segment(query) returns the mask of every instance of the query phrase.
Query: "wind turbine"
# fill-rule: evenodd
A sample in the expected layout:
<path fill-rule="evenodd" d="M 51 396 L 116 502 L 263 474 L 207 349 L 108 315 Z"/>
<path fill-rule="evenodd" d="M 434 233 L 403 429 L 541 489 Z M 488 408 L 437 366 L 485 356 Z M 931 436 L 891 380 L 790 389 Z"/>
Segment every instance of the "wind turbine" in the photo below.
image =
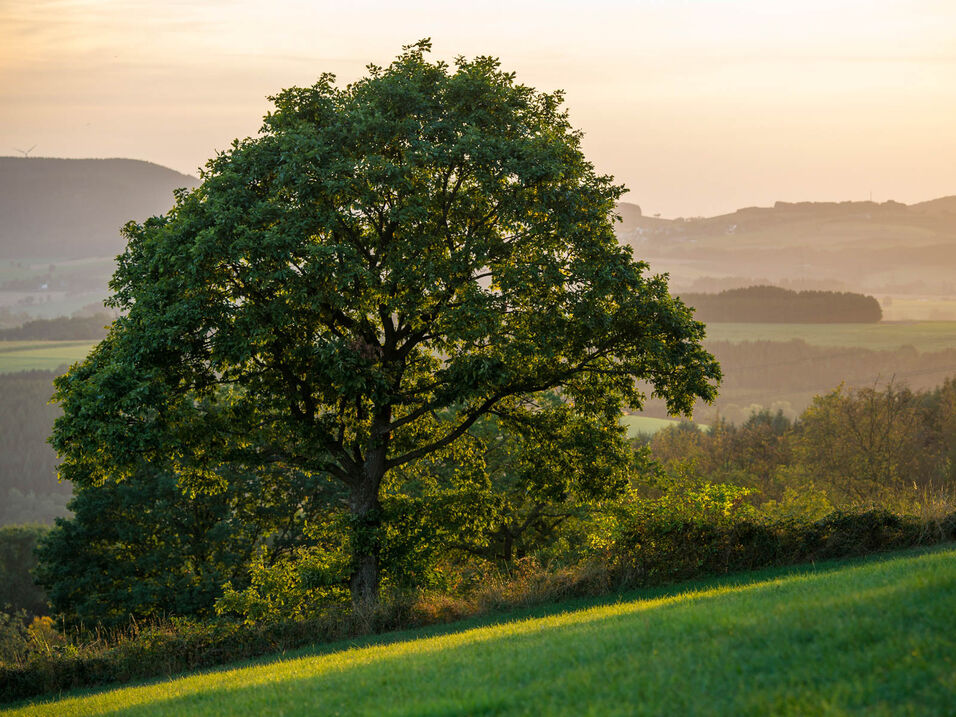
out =
<path fill-rule="evenodd" d="M 22 154 L 25 158 L 28 157 L 29 153 L 38 145 L 35 144 L 26 150 L 15 148 L 16 151 Z"/>

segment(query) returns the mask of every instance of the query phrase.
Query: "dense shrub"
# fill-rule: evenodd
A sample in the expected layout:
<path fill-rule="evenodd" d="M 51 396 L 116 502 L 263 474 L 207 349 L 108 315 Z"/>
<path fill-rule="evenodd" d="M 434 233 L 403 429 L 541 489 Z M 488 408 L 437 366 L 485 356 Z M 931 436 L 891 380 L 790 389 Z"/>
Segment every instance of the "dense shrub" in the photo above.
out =
<path fill-rule="evenodd" d="M 120 627 L 130 619 L 142 620 L 165 616 L 209 617 L 227 581 L 241 588 L 247 583 L 250 563 L 259 550 L 266 549 L 273 561 L 293 550 L 303 539 L 303 526 L 326 504 L 312 482 L 299 477 L 295 472 L 247 472 L 235 474 L 220 493 L 187 495 L 174 475 L 144 469 L 120 481 L 92 487 L 78 487 L 69 505 L 76 515 L 70 520 L 60 519 L 39 548 L 38 582 L 46 588 L 55 613 L 72 622 Z"/>
<path fill-rule="evenodd" d="M 937 521 L 924 521 L 912 516 L 900 516 L 881 509 L 859 513 L 835 512 L 818 521 L 797 518 L 777 519 L 755 517 L 731 521 L 711 521 L 692 516 L 664 515 L 650 511 L 641 511 L 622 526 L 613 544 L 608 547 L 605 557 L 609 569 L 621 583 L 629 585 L 649 585 L 689 579 L 703 574 L 714 575 L 814 561 L 866 555 L 876 552 L 956 540 L 956 513 Z"/>

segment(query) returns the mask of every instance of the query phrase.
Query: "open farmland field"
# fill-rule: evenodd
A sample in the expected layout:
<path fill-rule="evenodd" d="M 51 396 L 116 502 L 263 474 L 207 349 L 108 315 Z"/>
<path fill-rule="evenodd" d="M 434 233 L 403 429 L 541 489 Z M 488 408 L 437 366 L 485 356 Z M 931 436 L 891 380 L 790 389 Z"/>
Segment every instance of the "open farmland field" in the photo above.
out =
<path fill-rule="evenodd" d="M 639 435 L 652 435 L 663 429 L 678 425 L 682 421 L 675 419 L 669 419 L 657 418 L 640 415 L 623 415 L 620 421 L 627 427 L 627 434 L 629 438 L 633 438 Z M 710 427 L 702 424 L 700 427 L 705 429 Z"/>
<path fill-rule="evenodd" d="M 891 303 L 882 302 L 883 319 L 887 321 L 951 321 L 956 319 L 956 299 L 936 297 L 926 298 L 902 297 L 893 297 Z"/>
<path fill-rule="evenodd" d="M 83 340 L 79 341 L 0 341 L 0 373 L 8 373 L 33 370 L 54 370 L 61 366 L 69 365 L 84 358 L 97 342 Z"/>
<path fill-rule="evenodd" d="M 811 345 L 853 347 L 879 350 L 912 346 L 922 352 L 956 348 L 956 321 L 927 321 L 926 322 L 850 324 L 712 323 L 707 326 L 707 340 L 736 342 L 751 341 L 787 341 L 800 338 Z"/>
<path fill-rule="evenodd" d="M 600 604 L 580 601 L 550 608 L 551 614 L 467 629 L 435 628 L 427 637 L 392 636 L 377 644 L 332 646 L 316 652 L 57 701 L 11 711 L 18 715 L 59 715 L 452 714 L 857 714 L 864 715 L 949 714 L 956 701 L 956 613 L 951 606 L 956 583 L 956 547 L 907 553 L 880 560 L 738 576 L 698 586 Z"/>

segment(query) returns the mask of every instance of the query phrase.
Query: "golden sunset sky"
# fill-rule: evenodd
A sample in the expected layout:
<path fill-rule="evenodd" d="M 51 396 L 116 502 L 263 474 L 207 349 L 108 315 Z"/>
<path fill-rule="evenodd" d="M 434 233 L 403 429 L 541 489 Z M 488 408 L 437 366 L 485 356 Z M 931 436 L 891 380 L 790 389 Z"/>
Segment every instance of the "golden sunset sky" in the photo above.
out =
<path fill-rule="evenodd" d="M 573 124 L 585 132 L 585 151 L 600 171 L 612 174 L 632 191 L 626 198 L 663 217 L 710 215 L 774 201 L 892 199 L 909 203 L 956 193 L 956 1 L 740 0 L 530 1 L 446 2 L 406 1 L 306 2 L 295 0 L 258 1 L 0 0 L 0 156 L 37 145 L 31 156 L 139 158 L 191 173 L 234 138 L 255 134 L 269 105 L 265 97 L 286 86 L 311 84 L 320 72 L 332 71 L 344 82 L 363 76 L 366 63 L 387 64 L 406 44 L 431 36 L 436 59 L 492 54 L 521 81 L 544 90 L 565 89 Z"/>

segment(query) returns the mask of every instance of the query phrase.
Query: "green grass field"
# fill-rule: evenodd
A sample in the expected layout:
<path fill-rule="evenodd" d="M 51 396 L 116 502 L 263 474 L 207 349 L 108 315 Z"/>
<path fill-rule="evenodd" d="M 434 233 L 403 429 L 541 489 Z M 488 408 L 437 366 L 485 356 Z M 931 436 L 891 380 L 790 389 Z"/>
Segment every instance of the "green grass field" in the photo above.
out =
<path fill-rule="evenodd" d="M 0 373 L 7 373 L 32 370 L 54 370 L 63 365 L 69 365 L 84 358 L 97 342 L 85 340 L 81 341 L 0 341 Z"/>
<path fill-rule="evenodd" d="M 935 351 L 956 347 L 956 321 L 927 321 L 925 322 L 899 323 L 884 322 L 872 324 L 774 324 L 752 323 L 712 323 L 707 326 L 707 339 L 717 341 L 788 341 L 792 339 L 801 339 L 812 345 L 858 347 L 872 349 L 894 349 L 909 345 L 920 351 Z"/>
<path fill-rule="evenodd" d="M 652 435 L 665 428 L 677 425 L 682 421 L 675 419 L 663 419 L 637 415 L 623 415 L 621 421 L 627 428 L 627 434 L 629 438 L 633 438 L 640 434 L 647 435 Z M 710 427 L 702 424 L 699 426 L 705 430 Z"/>
<path fill-rule="evenodd" d="M 952 714 L 956 699 L 956 546 L 902 554 L 885 559 L 737 576 L 642 597 L 632 595 L 616 602 L 580 601 L 550 608 L 550 613 L 482 626 L 433 628 L 429 637 L 387 636 L 376 644 L 327 647 L 321 651 L 92 694 L 14 710 L 10 714 L 35 715 L 322 715 L 595 714 L 858 715 Z"/>

